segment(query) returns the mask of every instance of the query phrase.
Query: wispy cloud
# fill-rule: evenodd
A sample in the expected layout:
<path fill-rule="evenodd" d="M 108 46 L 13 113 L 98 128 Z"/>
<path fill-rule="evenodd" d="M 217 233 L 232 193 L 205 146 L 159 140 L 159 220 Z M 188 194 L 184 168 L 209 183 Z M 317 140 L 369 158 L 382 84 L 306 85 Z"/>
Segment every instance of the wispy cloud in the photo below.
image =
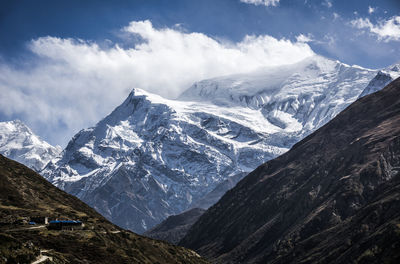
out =
<path fill-rule="evenodd" d="M 188 33 L 176 28 L 154 28 L 150 21 L 138 21 L 129 23 L 122 31 L 140 41 L 128 48 L 124 48 L 115 44 L 108 47 L 103 47 L 93 42 L 75 39 L 66 39 L 48 36 L 32 40 L 29 45 L 30 51 L 34 54 L 36 59 L 24 62 L 24 67 L 16 67 L 0 62 L 0 112 L 9 117 L 17 115 L 52 142 L 62 144 L 76 132 L 81 129 L 92 125 L 122 102 L 132 88 L 136 87 L 171 98 L 175 97 L 197 80 L 223 75 L 250 71 L 260 67 L 294 63 L 314 54 L 307 43 L 274 38 L 268 35 L 254 36 L 247 36 L 239 42 L 235 43 L 219 41 L 201 33 Z"/>
<path fill-rule="evenodd" d="M 340 16 L 338 13 L 334 12 L 333 13 L 333 20 L 336 20 L 341 17 Z"/>
<path fill-rule="evenodd" d="M 368 8 L 368 13 L 371 14 L 375 12 L 376 10 L 377 9 L 370 6 Z"/>
<path fill-rule="evenodd" d="M 281 0 L 241 0 L 239 1 L 244 3 L 256 5 L 273 6 L 277 6 L 280 1 Z"/>
<path fill-rule="evenodd" d="M 366 29 L 370 33 L 376 36 L 379 40 L 387 42 L 390 41 L 400 41 L 400 16 L 395 16 L 385 20 L 379 20 L 375 25 L 367 18 L 360 18 L 353 20 L 350 22 L 353 27 L 360 29 Z"/>
<path fill-rule="evenodd" d="M 301 34 L 296 37 L 297 42 L 301 43 L 305 43 L 314 41 L 314 39 L 313 35 L 309 33 L 310 34 L 303 35 L 305 34 Z"/>
<path fill-rule="evenodd" d="M 327 6 L 325 7 L 331 8 L 333 5 L 331 0 L 326 0 L 322 2 L 322 5 Z"/>

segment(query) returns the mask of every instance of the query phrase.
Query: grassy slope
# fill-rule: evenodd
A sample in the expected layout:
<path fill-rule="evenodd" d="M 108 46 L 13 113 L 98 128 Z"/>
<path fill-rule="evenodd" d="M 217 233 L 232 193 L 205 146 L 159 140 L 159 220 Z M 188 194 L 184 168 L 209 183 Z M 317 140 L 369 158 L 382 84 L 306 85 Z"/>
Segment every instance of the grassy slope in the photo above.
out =
<path fill-rule="evenodd" d="M 0 263 L 9 262 L 17 262 L 24 263 L 36 258 L 40 250 L 48 250 L 47 254 L 51 255 L 56 263 L 208 263 L 200 258 L 194 251 L 137 235 L 129 231 L 123 230 L 108 221 L 93 209 L 75 197 L 68 194 L 53 186 L 39 175 L 25 166 L 0 155 L 0 222 L 11 222 L 19 217 L 30 216 L 45 216 L 69 219 L 82 219 L 86 225 L 85 230 L 79 231 L 51 231 L 44 228 L 28 230 L 9 231 L 13 229 L 20 229 L 21 227 L 4 226 L 0 228 Z"/>

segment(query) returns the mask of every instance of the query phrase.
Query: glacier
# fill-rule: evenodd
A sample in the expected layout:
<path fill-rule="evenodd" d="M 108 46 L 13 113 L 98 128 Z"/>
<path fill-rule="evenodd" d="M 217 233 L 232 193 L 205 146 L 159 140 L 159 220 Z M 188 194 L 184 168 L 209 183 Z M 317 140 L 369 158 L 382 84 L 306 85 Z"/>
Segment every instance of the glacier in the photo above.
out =
<path fill-rule="evenodd" d="M 93 127 L 82 130 L 73 137 L 59 157 L 51 161 L 41 172 L 44 177 L 57 186 L 83 200 L 117 225 L 141 233 L 154 226 L 171 215 L 178 214 L 194 206 L 208 207 L 207 201 L 202 205 L 203 198 L 212 192 L 215 200 L 215 188 L 227 180 L 240 174 L 244 175 L 266 161 L 281 155 L 302 138 L 326 123 L 359 97 L 379 71 L 352 66 L 316 55 L 295 64 L 271 68 L 264 68 L 253 72 L 215 78 L 194 83 L 177 100 L 171 100 L 134 88 L 125 101 L 112 112 Z"/>

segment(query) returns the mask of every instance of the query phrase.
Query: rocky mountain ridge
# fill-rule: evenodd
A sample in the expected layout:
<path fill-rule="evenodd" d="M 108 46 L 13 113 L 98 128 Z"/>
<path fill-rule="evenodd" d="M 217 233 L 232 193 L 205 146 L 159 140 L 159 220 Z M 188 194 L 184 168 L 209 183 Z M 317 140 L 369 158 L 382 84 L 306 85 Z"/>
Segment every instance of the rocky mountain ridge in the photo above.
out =
<path fill-rule="evenodd" d="M 82 130 L 70 141 L 60 158 L 53 161 L 41 172 L 49 181 L 86 202 L 116 224 L 140 233 L 156 225 L 169 216 L 178 214 L 192 207 L 208 207 L 197 203 L 223 181 L 240 173 L 244 175 L 264 162 L 282 154 L 298 141 L 331 119 L 356 99 L 375 75 L 376 71 L 348 65 L 317 56 L 303 62 L 277 69 L 265 69 L 244 75 L 226 77 L 205 81 L 193 86 L 177 100 L 168 100 L 135 88 L 124 102 L 94 127 Z"/>

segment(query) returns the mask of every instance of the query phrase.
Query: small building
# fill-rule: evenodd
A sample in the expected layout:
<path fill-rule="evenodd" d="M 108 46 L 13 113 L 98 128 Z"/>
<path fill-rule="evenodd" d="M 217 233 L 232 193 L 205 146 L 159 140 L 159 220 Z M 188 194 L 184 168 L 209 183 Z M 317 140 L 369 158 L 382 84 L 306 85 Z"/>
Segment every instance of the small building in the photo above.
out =
<path fill-rule="evenodd" d="M 57 230 L 79 230 L 83 228 L 84 226 L 84 225 L 81 221 L 77 220 L 54 220 L 49 222 L 48 229 Z"/>
<path fill-rule="evenodd" d="M 48 217 L 30 217 L 30 221 L 34 222 L 38 224 L 43 224 L 47 225 L 48 223 Z"/>

